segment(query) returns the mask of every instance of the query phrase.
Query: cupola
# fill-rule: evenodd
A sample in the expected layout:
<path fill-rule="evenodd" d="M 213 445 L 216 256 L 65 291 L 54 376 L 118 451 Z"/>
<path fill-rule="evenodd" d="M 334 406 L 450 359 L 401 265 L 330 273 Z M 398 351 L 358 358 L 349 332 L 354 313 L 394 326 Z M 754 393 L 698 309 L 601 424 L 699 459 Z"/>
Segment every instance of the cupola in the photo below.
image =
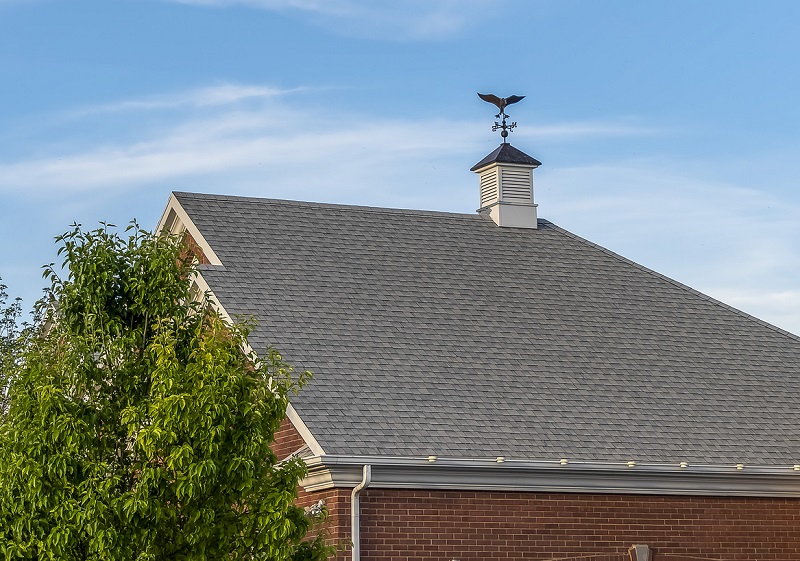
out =
<path fill-rule="evenodd" d="M 533 193 L 533 170 L 540 166 L 541 162 L 505 142 L 470 169 L 479 175 L 480 193 L 480 204 L 479 213 L 489 216 L 499 226 L 523 228 L 537 228 L 537 206 L 534 202 Z"/>

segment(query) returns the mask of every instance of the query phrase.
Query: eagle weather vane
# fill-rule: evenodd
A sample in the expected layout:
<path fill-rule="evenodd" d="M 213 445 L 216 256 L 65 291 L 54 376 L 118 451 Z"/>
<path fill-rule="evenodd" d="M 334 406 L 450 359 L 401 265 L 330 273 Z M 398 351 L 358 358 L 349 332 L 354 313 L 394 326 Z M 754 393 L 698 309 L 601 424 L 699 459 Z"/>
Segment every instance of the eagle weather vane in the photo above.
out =
<path fill-rule="evenodd" d="M 505 107 L 523 100 L 525 96 L 514 95 L 506 98 L 501 98 L 493 94 L 484 94 L 478 93 L 477 95 L 483 100 L 497 106 L 500 111 L 494 118 L 501 119 L 500 122 L 495 122 L 492 128 L 492 132 L 502 129 L 501 135 L 503 139 L 503 143 L 507 143 L 507 138 L 510 130 L 516 128 L 517 124 L 515 121 L 508 125 L 506 121 L 510 117 L 505 112 Z"/>

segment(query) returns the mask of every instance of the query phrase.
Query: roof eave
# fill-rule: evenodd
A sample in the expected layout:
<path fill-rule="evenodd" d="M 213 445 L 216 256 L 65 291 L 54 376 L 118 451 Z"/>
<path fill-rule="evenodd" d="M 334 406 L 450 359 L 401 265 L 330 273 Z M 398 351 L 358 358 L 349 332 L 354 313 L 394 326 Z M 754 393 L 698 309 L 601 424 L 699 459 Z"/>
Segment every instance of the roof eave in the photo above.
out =
<path fill-rule="evenodd" d="M 301 483 L 306 491 L 316 491 L 337 487 L 351 488 L 361 480 L 361 469 L 364 464 L 372 465 L 372 488 L 503 491 L 672 495 L 786 497 L 800 497 L 800 472 L 793 466 L 768 466 L 690 465 L 682 468 L 680 464 L 636 464 L 631 466 L 627 463 L 576 462 L 513 460 L 448 458 L 327 455 L 307 458 L 308 475 Z"/>

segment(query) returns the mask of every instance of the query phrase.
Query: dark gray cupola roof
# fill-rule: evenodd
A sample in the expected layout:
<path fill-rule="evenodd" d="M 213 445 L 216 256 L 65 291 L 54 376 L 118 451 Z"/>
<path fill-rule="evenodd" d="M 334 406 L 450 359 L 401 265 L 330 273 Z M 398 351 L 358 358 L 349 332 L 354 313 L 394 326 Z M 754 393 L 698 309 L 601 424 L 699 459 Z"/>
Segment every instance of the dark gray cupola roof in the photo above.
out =
<path fill-rule="evenodd" d="M 680 462 L 776 465 L 800 461 L 800 339 L 540 219 L 538 229 L 501 228 L 477 215 L 372 208 L 183 193 L 175 193 L 176 199 L 223 265 L 202 267 L 202 275 L 228 314 L 254 317 L 259 322 L 249 341 L 257 352 L 272 344 L 295 366 L 312 370 L 315 378 L 291 403 L 327 454 L 382 454 L 396 456 L 505 457 L 552 460 Z M 511 145 L 502 145 L 496 157 L 516 158 Z"/>
<path fill-rule="evenodd" d="M 526 165 L 536 167 L 540 166 L 542 163 L 508 143 L 504 143 L 499 145 L 496 149 L 471 168 L 470 171 L 476 171 L 492 163 L 501 163 Z"/>

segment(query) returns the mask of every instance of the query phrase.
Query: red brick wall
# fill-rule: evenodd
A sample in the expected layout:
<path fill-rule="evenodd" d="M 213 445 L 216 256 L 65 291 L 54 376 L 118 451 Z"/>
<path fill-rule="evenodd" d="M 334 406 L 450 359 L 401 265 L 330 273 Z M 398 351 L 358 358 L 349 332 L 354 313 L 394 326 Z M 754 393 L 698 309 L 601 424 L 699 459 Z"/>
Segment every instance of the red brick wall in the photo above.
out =
<path fill-rule="evenodd" d="M 662 496 L 423 491 L 368 489 L 362 493 L 362 561 L 462 560 L 514 559 L 518 560 L 587 559 L 592 555 L 592 561 L 627 561 L 627 550 L 633 543 L 648 544 L 655 554 L 652 561 L 681 561 L 701 558 L 734 561 L 800 560 L 800 500 L 792 499 Z"/>
<path fill-rule="evenodd" d="M 297 505 L 305 508 L 315 503 L 321 499 L 325 500 L 329 515 L 328 519 L 323 526 L 327 536 L 327 544 L 332 545 L 339 544 L 346 547 L 334 559 L 338 561 L 351 558 L 351 551 L 349 546 L 350 540 L 350 489 L 342 489 L 338 488 L 312 493 L 307 493 L 300 489 Z"/>
<path fill-rule="evenodd" d="M 282 460 L 299 449 L 304 445 L 304 441 L 302 437 L 289 420 L 284 418 L 274 436 L 274 441 L 271 447 L 279 460 Z"/>
<path fill-rule="evenodd" d="M 344 541 L 349 543 L 350 533 L 350 489 L 333 489 L 312 493 L 307 493 L 300 487 L 296 504 L 304 509 L 324 499 L 330 515 L 323 528 L 327 535 L 328 544 L 334 545 Z M 289 420 L 285 417 L 275 434 L 272 449 L 280 461 L 303 446 L 304 440 Z M 346 551 L 342 551 L 336 558 L 337 561 L 349 558 L 350 552 L 349 546 Z"/>

